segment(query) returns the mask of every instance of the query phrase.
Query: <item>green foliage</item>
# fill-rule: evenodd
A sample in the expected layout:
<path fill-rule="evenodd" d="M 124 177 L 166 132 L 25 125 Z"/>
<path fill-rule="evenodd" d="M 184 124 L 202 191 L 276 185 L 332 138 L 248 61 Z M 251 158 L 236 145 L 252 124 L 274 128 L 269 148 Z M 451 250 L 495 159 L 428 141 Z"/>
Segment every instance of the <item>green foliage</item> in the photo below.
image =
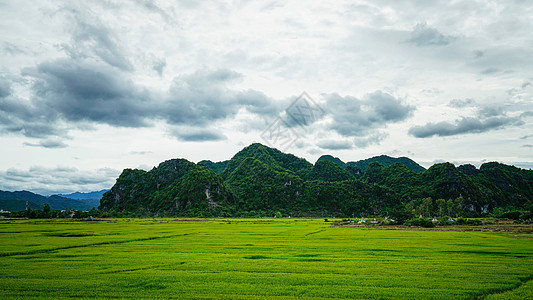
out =
<path fill-rule="evenodd" d="M 231 192 L 238 200 L 238 208 L 245 211 L 256 210 L 268 210 L 266 209 L 279 210 L 298 205 L 297 200 L 302 188 L 303 181 L 297 176 L 289 172 L 280 171 L 273 169 L 268 165 L 252 157 L 243 160 L 240 165 L 236 168 L 226 180 L 226 184 Z"/>
<path fill-rule="evenodd" d="M 351 175 L 357 179 L 361 179 L 363 177 L 364 173 L 364 172 L 360 167 L 356 166 L 347 165 L 346 168 L 346 169 Z"/>
<path fill-rule="evenodd" d="M 473 165 L 469 164 L 465 164 L 458 167 L 457 169 L 464 174 L 470 176 L 474 176 L 479 174 L 479 170 Z"/>
<path fill-rule="evenodd" d="M 26 201 L 22 200 L 12 199 L 7 199 L 3 200 L 0 200 L 0 208 L 6 211 L 18 211 L 25 210 L 26 208 Z M 28 202 L 29 206 L 32 209 L 41 209 L 43 205 L 32 202 Z"/>
<path fill-rule="evenodd" d="M 409 226 L 415 226 L 429 228 L 435 227 L 435 225 L 432 221 L 431 219 L 425 218 L 414 218 L 407 220 L 404 224 L 404 225 Z"/>
<path fill-rule="evenodd" d="M 389 216 L 391 220 L 394 220 L 394 223 L 400 225 L 404 224 L 407 220 L 412 219 L 414 216 L 413 212 L 409 210 L 405 209 L 394 209 L 389 212 Z"/>
<path fill-rule="evenodd" d="M 404 203 L 411 199 L 420 199 L 428 196 L 427 192 L 424 189 L 421 175 L 411 171 L 403 164 L 395 164 L 385 167 L 377 162 L 373 162 L 368 167 L 362 178 L 363 181 L 372 184 L 382 185 L 390 188 L 400 195 Z"/>
<path fill-rule="evenodd" d="M 509 212 L 504 212 L 496 216 L 498 218 L 510 219 L 514 220 L 518 220 L 522 214 L 522 212 L 520 211 L 507 211 Z"/>
<path fill-rule="evenodd" d="M 418 173 L 425 171 L 425 168 L 424 168 L 412 160 L 406 157 L 394 158 L 386 155 L 382 155 L 355 162 L 351 162 L 345 163 L 348 165 L 357 166 L 363 170 L 367 170 L 368 167 L 373 163 L 377 163 L 386 167 L 397 163 L 401 164 L 405 166 L 413 172 Z"/>
<path fill-rule="evenodd" d="M 519 217 L 519 220 L 523 222 L 531 222 L 533 218 L 532 219 L 532 215 L 528 210 L 527 212 L 523 212 Z"/>
<path fill-rule="evenodd" d="M 49 218 L 50 216 L 50 210 L 51 210 L 49 205 L 46 202 L 43 207 L 43 211 L 42 213 L 44 218 Z"/>
<path fill-rule="evenodd" d="M 115 210 L 120 211 L 135 212 L 134 215 L 145 215 L 149 214 L 158 215 L 211 216 L 218 215 L 221 211 L 218 207 L 222 204 L 227 204 L 228 196 L 222 183 L 222 178 L 218 175 L 205 167 L 194 164 L 183 159 L 177 159 L 164 162 L 149 172 L 128 169 L 124 170 L 111 190 L 102 196 L 100 210 L 111 212 Z"/>
<path fill-rule="evenodd" d="M 337 157 L 334 157 L 330 155 L 322 155 L 317 161 L 315 164 L 321 161 L 328 160 L 326 161 L 330 161 L 334 163 L 340 167 L 344 169 L 348 168 L 347 167 L 347 165 L 341 160 Z"/>
<path fill-rule="evenodd" d="M 525 209 L 526 203 L 533 198 L 533 171 L 520 169 L 515 167 L 493 162 L 486 163 L 481 166 L 477 175 L 470 178 L 481 188 L 482 192 L 486 198 L 490 199 L 490 203 L 492 207 L 503 207 L 507 209 Z"/>
<path fill-rule="evenodd" d="M 459 218 L 455 220 L 455 224 L 458 225 L 470 225 L 477 226 L 482 225 L 482 221 L 478 219 L 471 219 L 463 218 Z"/>
<path fill-rule="evenodd" d="M 482 195 L 481 191 L 468 176 L 458 171 L 452 163 L 444 163 L 434 165 L 422 174 L 423 180 L 423 184 L 429 195 L 434 198 L 438 198 L 453 199 L 462 196 L 465 200 L 463 206 L 472 215 L 477 216 L 481 213 L 480 209 L 488 200 Z"/>
<path fill-rule="evenodd" d="M 234 170 L 247 158 L 254 158 L 267 165 L 273 170 L 293 173 L 303 178 L 310 171 L 313 166 L 303 158 L 299 158 L 291 154 L 286 154 L 276 149 L 270 148 L 260 144 L 256 143 L 245 148 L 239 152 L 229 161 L 227 166 L 222 175 L 225 178 L 229 177 Z"/>
<path fill-rule="evenodd" d="M 80 210 L 85 210 L 97 206 L 98 200 L 79 200 L 66 198 L 54 195 L 47 197 L 26 191 L 16 191 L 14 192 L 0 191 L 0 209 L 8 211 L 18 211 L 26 209 L 26 201 L 28 201 L 29 207 L 33 209 L 43 209 L 44 203 L 48 203 L 51 209 L 64 210 L 62 209 L 70 208 Z"/>
<path fill-rule="evenodd" d="M 370 214 L 384 216 L 397 210 L 406 210 L 411 214 L 433 217 L 478 217 L 487 215 L 496 209 L 527 211 L 531 205 L 533 177 L 533 172 L 497 163 L 484 163 L 478 171 L 473 165 L 464 165 L 457 168 L 451 163 L 436 164 L 425 170 L 407 158 L 394 158 L 382 156 L 363 161 L 344 164 L 340 159 L 327 155 L 321 157 L 314 166 L 303 159 L 260 144 L 253 144 L 238 152 L 231 160 L 222 162 L 201 161 L 198 165 L 183 159 L 175 159 L 164 162 L 149 172 L 127 169 L 123 171 L 113 188 L 102 197 L 100 209 L 110 215 L 121 216 L 271 216 L 278 211 L 295 216 L 362 216 Z"/>
<path fill-rule="evenodd" d="M 451 225 L 454 223 L 450 221 L 448 217 L 439 217 L 438 216 L 436 225 L 439 226 L 446 226 Z"/>
<path fill-rule="evenodd" d="M 226 168 L 229 161 L 215 162 L 214 162 L 207 160 L 203 160 L 197 163 L 199 164 L 197 165 L 204 166 L 209 169 L 210 169 L 217 174 L 222 174 L 225 169 Z"/>
<path fill-rule="evenodd" d="M 353 180 L 354 178 L 350 173 L 338 165 L 334 162 L 327 160 L 318 160 L 309 174 L 308 179 L 311 180 L 324 181 L 328 182 L 349 180 Z"/>
<path fill-rule="evenodd" d="M 56 219 L 71 218 L 72 213 L 74 213 L 74 217 L 76 218 L 83 214 L 85 215 L 98 216 L 101 214 L 94 208 L 87 212 L 83 211 L 64 210 L 62 211 L 58 210 L 38 209 L 33 209 L 29 208 L 28 210 L 13 211 L 6 215 L 7 217 L 14 218 L 42 219 L 49 219 L 51 218 Z"/>

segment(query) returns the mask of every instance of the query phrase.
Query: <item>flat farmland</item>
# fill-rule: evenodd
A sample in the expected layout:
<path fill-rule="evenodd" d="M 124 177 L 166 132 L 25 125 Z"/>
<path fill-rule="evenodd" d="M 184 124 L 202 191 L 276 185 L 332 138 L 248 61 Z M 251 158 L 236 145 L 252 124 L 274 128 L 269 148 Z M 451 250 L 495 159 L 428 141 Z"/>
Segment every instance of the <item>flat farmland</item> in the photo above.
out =
<path fill-rule="evenodd" d="M 106 219 L 93 221 L 51 220 L 0 220 L 0 299 L 39 298 L 113 298 L 254 299 L 260 298 L 273 299 L 381 299 L 385 298 L 404 299 L 467 299 L 478 298 L 533 299 L 533 240 L 530 234 L 442 231 L 390 230 L 333 227 L 322 219 Z"/>

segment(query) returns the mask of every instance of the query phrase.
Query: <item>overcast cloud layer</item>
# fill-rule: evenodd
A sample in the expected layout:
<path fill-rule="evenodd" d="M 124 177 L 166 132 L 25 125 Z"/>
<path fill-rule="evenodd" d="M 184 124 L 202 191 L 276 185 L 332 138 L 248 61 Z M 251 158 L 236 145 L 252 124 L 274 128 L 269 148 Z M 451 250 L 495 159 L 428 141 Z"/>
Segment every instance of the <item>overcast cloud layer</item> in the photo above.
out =
<path fill-rule="evenodd" d="M 226 160 L 243 147 L 254 142 L 268 143 L 314 162 L 321 154 L 331 154 L 349 162 L 377 155 L 408 156 L 426 166 L 443 161 L 480 164 L 486 161 L 498 161 L 526 168 L 533 167 L 533 72 L 533 5 L 522 1 L 334 1 L 253 1 L 102 1 L 0 1 L 0 190 L 29 190 L 45 194 L 98 190 L 110 187 L 123 168 L 150 168 L 168 158 L 183 157 L 196 162 L 202 159 Z M 264 135 L 274 127 L 287 133 L 290 141 L 282 145 Z M 310 115 L 303 111 L 299 97 L 305 91 L 315 109 Z M 293 108 L 305 121 L 295 118 Z"/>

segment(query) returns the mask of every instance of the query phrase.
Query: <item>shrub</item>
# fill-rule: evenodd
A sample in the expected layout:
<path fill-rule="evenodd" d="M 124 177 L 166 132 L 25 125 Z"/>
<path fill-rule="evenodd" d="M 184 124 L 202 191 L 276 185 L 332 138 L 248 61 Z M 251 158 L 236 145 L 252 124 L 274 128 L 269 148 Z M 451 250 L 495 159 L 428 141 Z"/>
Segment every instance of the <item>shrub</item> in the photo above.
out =
<path fill-rule="evenodd" d="M 389 215 L 392 220 L 395 220 L 395 223 L 400 225 L 405 223 L 408 220 L 414 217 L 413 213 L 411 211 L 407 210 L 392 210 L 389 214 Z"/>
<path fill-rule="evenodd" d="M 510 211 L 503 213 L 498 216 L 498 218 L 503 218 L 507 219 L 518 220 L 519 219 L 522 212 L 518 211 Z"/>
<path fill-rule="evenodd" d="M 448 217 L 439 217 L 437 218 L 438 222 L 437 221 L 436 225 L 441 226 L 451 225 L 451 223 L 448 219 Z"/>
<path fill-rule="evenodd" d="M 468 225 L 477 226 L 482 225 L 482 221 L 478 219 L 474 219 L 458 218 L 455 224 L 460 225 Z"/>
<path fill-rule="evenodd" d="M 527 221 L 532 219 L 532 216 L 530 212 L 526 212 L 522 213 L 519 217 L 519 220 L 523 221 Z"/>
<path fill-rule="evenodd" d="M 414 218 L 407 220 L 404 224 L 404 225 L 409 226 L 418 226 L 428 228 L 435 227 L 435 224 L 430 219 L 426 218 Z"/>

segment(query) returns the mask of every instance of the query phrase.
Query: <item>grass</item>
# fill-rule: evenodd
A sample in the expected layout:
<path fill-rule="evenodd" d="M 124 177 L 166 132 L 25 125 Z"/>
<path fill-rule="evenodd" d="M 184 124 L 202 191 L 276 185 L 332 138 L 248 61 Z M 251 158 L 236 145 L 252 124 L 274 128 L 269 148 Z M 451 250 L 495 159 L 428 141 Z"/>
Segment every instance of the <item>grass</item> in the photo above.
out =
<path fill-rule="evenodd" d="M 365 228 L 336 228 L 318 219 L 213 219 L 209 220 L 189 219 L 122 219 L 85 222 L 66 220 L 32 220 L 0 221 L 0 295 L 1 299 L 40 298 L 125 298 L 240 299 L 261 298 L 274 299 L 319 298 L 338 299 L 354 298 L 363 299 L 403 298 L 444 299 L 469 299 L 481 297 L 508 299 L 533 298 L 533 240 L 530 235 L 482 232 L 376 230 Z"/>

